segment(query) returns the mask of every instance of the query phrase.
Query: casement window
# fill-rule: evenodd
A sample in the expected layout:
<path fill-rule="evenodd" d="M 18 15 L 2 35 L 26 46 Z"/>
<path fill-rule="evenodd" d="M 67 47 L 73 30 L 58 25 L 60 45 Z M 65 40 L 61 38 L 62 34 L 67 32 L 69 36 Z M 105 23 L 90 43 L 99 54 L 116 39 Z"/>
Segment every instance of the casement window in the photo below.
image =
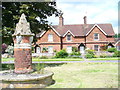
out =
<path fill-rule="evenodd" d="M 72 53 L 72 46 L 67 46 L 67 53 Z"/>
<path fill-rule="evenodd" d="M 48 53 L 53 53 L 53 46 L 48 46 Z"/>
<path fill-rule="evenodd" d="M 99 45 L 94 45 L 94 49 L 95 51 L 99 51 Z"/>
<path fill-rule="evenodd" d="M 72 37 L 71 34 L 68 34 L 66 38 L 67 38 L 67 41 L 72 41 Z"/>
<path fill-rule="evenodd" d="M 94 38 L 95 42 L 97 40 L 99 40 L 99 34 L 98 33 L 94 33 Z"/>
<path fill-rule="evenodd" d="M 53 36 L 54 35 L 50 34 L 48 36 L 48 41 L 51 42 L 53 41 Z"/>

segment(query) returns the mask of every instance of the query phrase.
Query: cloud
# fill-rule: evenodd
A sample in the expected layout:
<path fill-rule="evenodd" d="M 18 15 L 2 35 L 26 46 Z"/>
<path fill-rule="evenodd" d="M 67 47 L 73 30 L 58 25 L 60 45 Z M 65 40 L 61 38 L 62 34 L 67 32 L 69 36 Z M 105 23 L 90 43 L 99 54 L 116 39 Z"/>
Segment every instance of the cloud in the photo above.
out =
<path fill-rule="evenodd" d="M 63 11 L 64 23 L 67 24 L 83 24 L 83 18 L 86 14 L 87 15 L 87 19 L 88 23 L 110 23 L 112 24 L 114 29 L 115 29 L 115 32 L 119 31 L 117 30 L 118 24 L 117 26 L 118 20 L 118 0 L 103 0 L 105 1 L 99 0 L 58 0 L 57 3 L 57 8 Z M 53 17 L 49 17 L 48 19 L 51 23 L 52 20 L 53 25 L 55 24 L 57 25 L 59 21 L 58 22 L 59 18 L 58 17 L 52 16 Z"/>

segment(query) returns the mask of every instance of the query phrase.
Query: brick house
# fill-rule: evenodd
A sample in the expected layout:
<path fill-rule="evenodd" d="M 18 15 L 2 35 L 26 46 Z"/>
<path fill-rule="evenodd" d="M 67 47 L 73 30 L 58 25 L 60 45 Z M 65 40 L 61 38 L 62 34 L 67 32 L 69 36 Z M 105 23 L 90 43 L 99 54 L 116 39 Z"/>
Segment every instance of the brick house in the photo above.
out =
<path fill-rule="evenodd" d="M 102 49 L 102 47 L 107 46 L 107 48 L 114 47 L 114 37 L 113 37 L 115 33 L 114 32 L 111 24 L 87 24 L 87 19 L 86 15 L 83 19 L 84 19 L 84 24 L 80 24 L 74 25 L 76 24 L 70 25 L 64 25 L 64 19 L 61 14 L 61 16 L 59 18 L 59 25 L 55 25 L 50 27 L 52 28 L 47 31 L 44 31 L 40 33 L 37 35 L 38 39 L 36 43 L 36 51 L 37 53 L 41 53 L 43 49 L 44 48 L 48 48 L 48 53 L 52 53 L 55 51 L 53 50 L 60 51 L 62 49 L 66 49 L 67 52 L 70 53 L 72 52 L 72 47 L 76 47 L 82 53 L 84 53 L 85 48 L 90 49 L 92 49 L 96 51 L 101 51 Z"/>

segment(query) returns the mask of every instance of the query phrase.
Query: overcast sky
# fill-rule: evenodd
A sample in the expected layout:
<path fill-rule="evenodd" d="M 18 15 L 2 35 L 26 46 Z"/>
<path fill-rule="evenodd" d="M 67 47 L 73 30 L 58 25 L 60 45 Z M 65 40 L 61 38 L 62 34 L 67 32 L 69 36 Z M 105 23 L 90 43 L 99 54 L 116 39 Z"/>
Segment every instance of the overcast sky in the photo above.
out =
<path fill-rule="evenodd" d="M 101 23 L 111 23 L 116 34 L 118 31 L 118 4 L 119 0 L 56 0 L 57 4 L 57 8 L 61 10 L 62 10 L 64 19 L 64 24 L 83 24 L 83 18 L 86 14 L 87 18 L 87 22 L 88 24 Z M 50 22 L 52 22 L 52 25 L 57 25 L 59 21 L 58 22 L 59 18 L 58 17 L 52 16 L 53 17 L 49 17 L 48 20 Z"/>

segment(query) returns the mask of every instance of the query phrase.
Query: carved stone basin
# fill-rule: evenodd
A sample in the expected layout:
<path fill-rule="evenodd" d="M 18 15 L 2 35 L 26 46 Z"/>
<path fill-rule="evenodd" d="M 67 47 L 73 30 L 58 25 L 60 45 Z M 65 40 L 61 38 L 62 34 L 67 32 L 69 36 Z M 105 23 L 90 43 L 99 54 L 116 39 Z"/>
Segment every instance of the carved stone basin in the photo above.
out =
<path fill-rule="evenodd" d="M 42 74 L 38 74 L 40 73 L 35 72 L 28 74 L 17 74 L 12 71 L 8 70 L 10 71 L 5 70 L 7 71 L 1 71 L 0 74 L 0 80 L 2 81 L 0 85 L 0 87 L 5 88 L 44 88 L 49 85 L 53 83 L 53 79 L 52 78 L 53 74 L 52 72 L 44 71 L 44 73 Z"/>

